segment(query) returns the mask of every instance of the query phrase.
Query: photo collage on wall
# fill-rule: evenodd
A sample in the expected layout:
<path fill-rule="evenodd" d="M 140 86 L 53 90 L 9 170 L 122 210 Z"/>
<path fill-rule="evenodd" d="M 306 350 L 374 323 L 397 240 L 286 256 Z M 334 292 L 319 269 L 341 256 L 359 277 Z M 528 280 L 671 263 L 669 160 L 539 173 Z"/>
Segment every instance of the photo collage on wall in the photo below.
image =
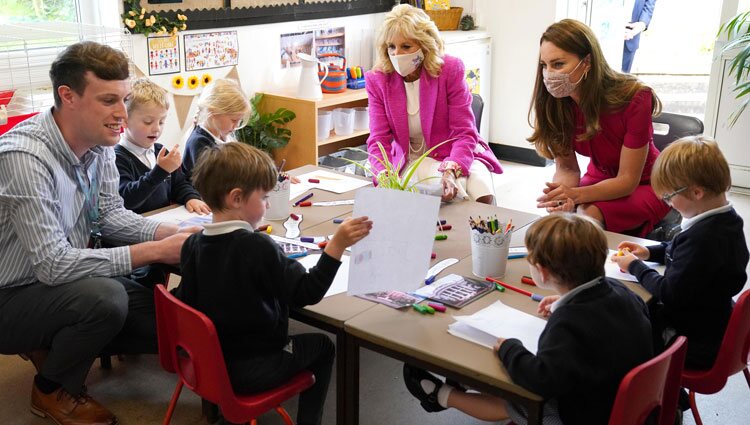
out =
<path fill-rule="evenodd" d="M 301 61 L 298 56 L 298 53 L 313 54 L 313 31 L 304 31 L 306 32 L 289 33 L 280 35 L 280 63 L 282 68 L 299 65 Z"/>
<path fill-rule="evenodd" d="M 345 52 L 345 27 L 338 27 L 334 28 L 328 28 L 292 33 L 280 34 L 280 64 L 282 68 L 299 65 L 301 61 L 298 56 L 299 53 L 309 54 L 317 57 L 326 63 L 332 63 L 338 66 L 343 66 L 343 59 Z"/>
<path fill-rule="evenodd" d="M 180 72 L 179 40 L 177 37 L 165 36 L 149 36 L 147 40 L 148 52 L 149 75 L 160 75 Z"/>

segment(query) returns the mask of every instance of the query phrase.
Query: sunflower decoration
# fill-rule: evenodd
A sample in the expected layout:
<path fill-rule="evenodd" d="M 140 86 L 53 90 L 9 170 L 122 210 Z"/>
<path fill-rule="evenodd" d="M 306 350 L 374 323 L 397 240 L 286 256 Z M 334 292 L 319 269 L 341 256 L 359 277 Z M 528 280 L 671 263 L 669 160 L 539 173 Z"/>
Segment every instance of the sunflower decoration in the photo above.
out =
<path fill-rule="evenodd" d="M 205 86 L 206 86 L 212 82 L 212 78 L 211 74 L 203 74 L 201 81 L 202 85 Z"/>
<path fill-rule="evenodd" d="M 188 78 L 187 83 L 187 87 L 192 90 L 198 87 L 200 82 L 199 78 L 197 76 L 193 75 Z"/>
<path fill-rule="evenodd" d="M 184 85 L 185 81 L 181 75 L 177 75 L 172 78 L 172 84 L 173 88 L 177 89 L 181 89 Z"/>

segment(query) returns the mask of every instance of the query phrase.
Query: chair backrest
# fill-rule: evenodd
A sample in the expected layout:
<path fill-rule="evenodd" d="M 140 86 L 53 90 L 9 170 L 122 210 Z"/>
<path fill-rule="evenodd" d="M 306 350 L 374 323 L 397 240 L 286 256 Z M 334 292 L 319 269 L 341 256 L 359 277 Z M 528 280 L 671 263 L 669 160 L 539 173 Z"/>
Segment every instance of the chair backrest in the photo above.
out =
<path fill-rule="evenodd" d="M 680 379 L 687 348 L 687 339 L 683 336 L 679 336 L 672 345 L 663 352 L 652 359 L 632 369 L 623 379 L 620 384 L 610 417 L 609 425 L 642 425 L 658 410 L 658 425 L 670 425 L 674 423 L 680 387 Z"/>
<path fill-rule="evenodd" d="M 471 108 L 475 118 L 475 122 L 478 133 L 480 131 L 481 125 L 482 115 L 484 106 L 484 102 L 479 94 L 472 94 L 472 101 Z"/>
<path fill-rule="evenodd" d="M 234 397 L 216 330 L 211 320 L 202 313 L 182 302 L 169 293 L 164 285 L 158 285 L 154 288 L 159 356 L 162 367 L 169 372 L 176 372 L 187 387 L 203 398 L 220 405 L 222 401 Z"/>
<path fill-rule="evenodd" d="M 666 112 L 662 112 L 659 116 L 651 118 L 654 125 L 654 143 L 661 152 L 670 144 L 676 140 L 683 137 L 703 134 L 704 128 L 703 122 L 699 119 L 694 117 Z"/>
<path fill-rule="evenodd" d="M 722 342 L 720 350 L 713 366 L 703 378 L 703 385 L 710 388 L 695 389 L 701 393 L 715 393 L 722 389 L 726 383 L 728 377 L 746 368 L 750 359 L 750 289 L 740 295 L 730 317 Z"/>

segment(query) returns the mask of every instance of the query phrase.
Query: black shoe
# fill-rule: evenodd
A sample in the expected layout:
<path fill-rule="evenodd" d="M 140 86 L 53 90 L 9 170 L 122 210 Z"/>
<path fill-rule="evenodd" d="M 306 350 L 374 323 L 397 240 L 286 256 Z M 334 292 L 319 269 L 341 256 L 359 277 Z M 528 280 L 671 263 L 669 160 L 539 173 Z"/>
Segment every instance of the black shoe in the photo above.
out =
<path fill-rule="evenodd" d="M 678 410 L 682 411 L 682 412 L 686 411 L 690 409 L 690 400 L 689 395 L 685 388 L 681 388 L 680 390 L 678 402 Z"/>
<path fill-rule="evenodd" d="M 403 369 L 404 381 L 410 393 L 420 401 L 423 408 L 428 412 L 438 412 L 446 409 L 438 403 L 437 398 L 438 392 L 443 383 L 440 379 L 422 369 L 409 365 L 405 363 Z M 435 383 L 435 389 L 428 395 L 421 386 L 421 381 L 426 379 Z"/>

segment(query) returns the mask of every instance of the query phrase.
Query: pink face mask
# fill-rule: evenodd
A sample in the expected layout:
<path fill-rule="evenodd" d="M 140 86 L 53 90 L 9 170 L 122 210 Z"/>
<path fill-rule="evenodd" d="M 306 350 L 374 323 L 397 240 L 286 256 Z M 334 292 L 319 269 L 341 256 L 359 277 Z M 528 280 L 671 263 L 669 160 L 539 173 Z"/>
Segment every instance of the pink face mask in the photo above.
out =
<path fill-rule="evenodd" d="M 583 61 L 582 59 L 572 71 L 568 73 L 549 71 L 546 68 L 542 70 L 543 76 L 543 81 L 549 93 L 556 98 L 561 98 L 570 96 L 575 90 L 577 86 L 583 79 L 586 74 L 585 72 L 578 81 L 574 83 L 570 80 L 570 75 L 577 70 Z"/>

